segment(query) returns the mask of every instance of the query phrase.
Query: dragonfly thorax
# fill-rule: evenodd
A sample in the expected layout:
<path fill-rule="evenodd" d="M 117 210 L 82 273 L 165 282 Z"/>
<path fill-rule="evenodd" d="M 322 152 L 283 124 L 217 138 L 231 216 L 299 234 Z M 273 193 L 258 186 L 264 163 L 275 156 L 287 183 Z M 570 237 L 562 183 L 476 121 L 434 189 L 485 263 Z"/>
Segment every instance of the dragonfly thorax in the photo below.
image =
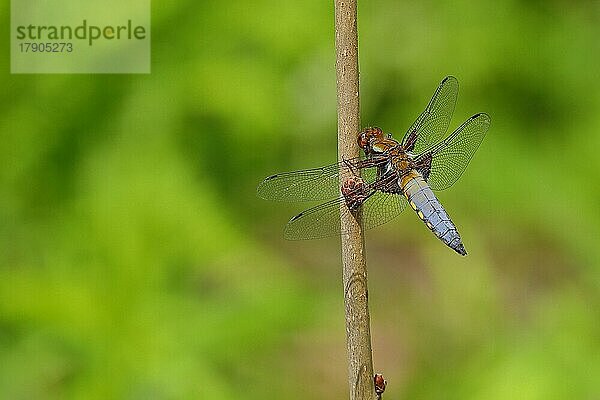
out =
<path fill-rule="evenodd" d="M 413 159 L 410 154 L 406 152 L 401 148 L 398 148 L 391 151 L 390 157 L 393 168 L 399 176 L 401 176 L 415 169 L 415 163 Z"/>
<path fill-rule="evenodd" d="M 358 135 L 358 143 L 368 157 L 374 157 L 382 155 L 387 156 L 388 161 L 383 169 L 380 170 L 380 174 L 390 173 L 394 173 L 398 176 L 402 176 L 415 168 L 414 158 L 411 153 L 407 152 L 401 144 L 389 135 L 385 135 L 381 129 L 377 127 L 367 127 Z"/>

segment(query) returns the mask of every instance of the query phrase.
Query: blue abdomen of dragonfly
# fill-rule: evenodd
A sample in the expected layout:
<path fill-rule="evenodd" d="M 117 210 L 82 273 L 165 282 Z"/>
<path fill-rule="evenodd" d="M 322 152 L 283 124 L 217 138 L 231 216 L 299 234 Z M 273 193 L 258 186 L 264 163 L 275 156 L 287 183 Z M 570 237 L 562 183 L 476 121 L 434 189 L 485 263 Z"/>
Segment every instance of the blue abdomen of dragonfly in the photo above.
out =
<path fill-rule="evenodd" d="M 456 227 L 435 195 L 422 176 L 418 174 L 414 174 L 404 180 L 403 191 L 411 206 L 418 216 L 436 236 L 448 246 L 457 252 L 462 255 L 466 255 L 466 251 Z"/>

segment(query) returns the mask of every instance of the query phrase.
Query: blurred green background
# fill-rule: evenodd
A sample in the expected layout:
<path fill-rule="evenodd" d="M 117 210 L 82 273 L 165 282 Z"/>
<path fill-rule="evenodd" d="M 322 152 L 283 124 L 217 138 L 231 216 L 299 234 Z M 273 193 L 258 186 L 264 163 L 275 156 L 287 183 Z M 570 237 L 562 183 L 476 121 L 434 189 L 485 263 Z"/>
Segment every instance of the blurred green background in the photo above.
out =
<path fill-rule="evenodd" d="M 271 203 L 255 198 L 256 184 L 272 173 L 327 164 L 336 160 L 336 115 L 333 2 L 234 1 L 153 1 L 151 75 L 9 75 L 8 29 L 0 39 L 6 49 L 0 86 L 0 399 L 320 399 L 347 398 L 346 356 L 339 239 L 286 243 L 281 231 L 288 218 L 309 205 Z M 460 78 L 461 90 L 452 128 L 479 110 L 490 113 L 493 126 L 460 182 L 438 196 L 461 231 L 469 255 L 463 259 L 439 242 L 410 211 L 366 235 L 375 370 L 388 379 L 387 399 L 600 399 L 600 9 L 598 1 L 404 2 L 381 0 L 359 4 L 362 125 L 378 125 L 400 137 L 425 106 L 439 81 L 450 73 Z M 5 26 L 9 24 L 10 9 L 6 3 L 0 8 Z"/>

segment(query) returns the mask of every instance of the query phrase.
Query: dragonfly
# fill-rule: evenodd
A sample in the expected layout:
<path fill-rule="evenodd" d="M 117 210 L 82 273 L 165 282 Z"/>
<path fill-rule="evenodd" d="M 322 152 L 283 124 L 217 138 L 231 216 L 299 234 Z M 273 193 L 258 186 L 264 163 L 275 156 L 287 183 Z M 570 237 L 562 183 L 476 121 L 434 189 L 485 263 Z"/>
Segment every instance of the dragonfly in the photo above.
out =
<path fill-rule="evenodd" d="M 278 201 L 322 201 L 322 203 L 299 213 L 288 222 L 284 230 L 284 238 L 291 240 L 323 238 L 347 233 L 340 228 L 340 216 L 349 213 L 355 216 L 360 212 L 363 229 L 369 229 L 387 222 L 396 217 L 409 205 L 428 228 L 446 245 L 464 257 L 467 253 L 456 226 L 434 193 L 451 187 L 462 175 L 488 131 L 491 120 L 487 113 L 478 113 L 470 117 L 451 133 L 446 136 L 458 96 L 458 80 L 452 76 L 447 76 L 441 81 L 424 111 L 419 115 L 399 142 L 379 127 L 368 127 L 358 133 L 357 143 L 365 155 L 317 168 L 281 173 L 269 176 L 258 185 L 257 194 L 260 198 Z"/>

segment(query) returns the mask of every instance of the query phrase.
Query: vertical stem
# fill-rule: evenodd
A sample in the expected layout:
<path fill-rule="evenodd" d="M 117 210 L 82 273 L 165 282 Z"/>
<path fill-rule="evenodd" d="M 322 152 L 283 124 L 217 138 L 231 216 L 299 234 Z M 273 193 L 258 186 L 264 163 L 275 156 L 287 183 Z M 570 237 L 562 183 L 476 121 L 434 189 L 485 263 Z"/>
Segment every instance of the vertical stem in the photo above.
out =
<path fill-rule="evenodd" d="M 348 359 L 348 374 L 351 400 L 375 399 L 370 332 L 370 320 L 368 306 L 367 271 L 365 260 L 364 242 L 361 225 L 358 220 L 348 213 L 341 213 L 342 232 L 349 232 L 342 235 L 341 242 L 343 269 L 343 278 Z M 335 4 L 336 81 L 337 85 L 338 133 L 338 154 L 340 161 L 358 156 L 359 150 L 356 139 L 360 129 L 359 96 L 357 13 L 356 0 L 334 0 Z M 347 176 L 340 176 L 341 182 Z M 344 203 L 340 207 L 347 207 Z"/>

